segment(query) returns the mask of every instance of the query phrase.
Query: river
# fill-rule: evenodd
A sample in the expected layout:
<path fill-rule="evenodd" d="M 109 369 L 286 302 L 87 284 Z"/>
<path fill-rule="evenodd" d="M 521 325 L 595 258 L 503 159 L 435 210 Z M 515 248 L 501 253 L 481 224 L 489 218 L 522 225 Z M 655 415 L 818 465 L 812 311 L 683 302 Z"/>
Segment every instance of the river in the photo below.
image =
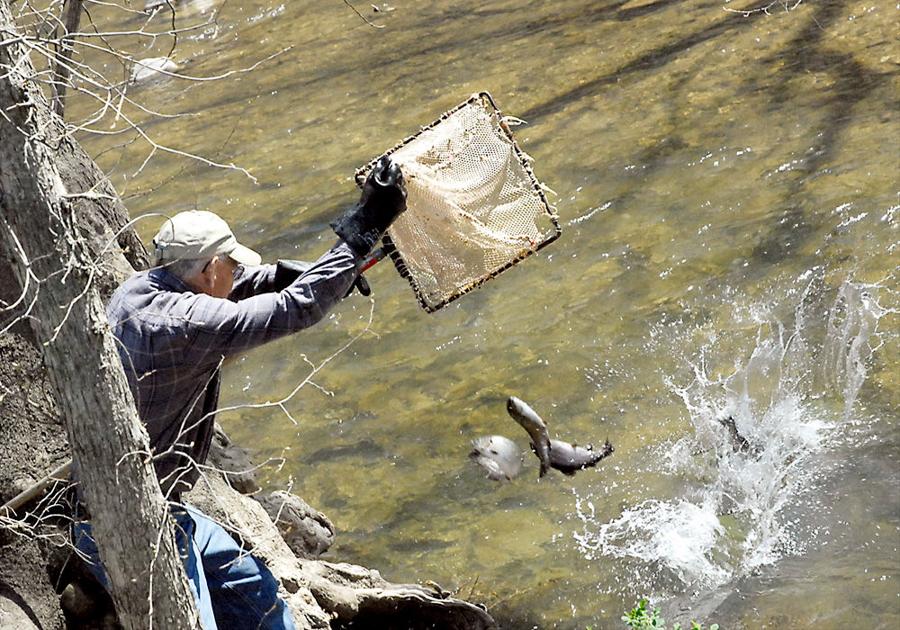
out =
<path fill-rule="evenodd" d="M 155 151 L 109 111 L 91 128 L 122 134 L 80 136 L 123 194 L 132 216 L 197 208 L 218 211 L 264 258 L 315 258 L 333 242 L 328 221 L 357 198 L 353 171 L 476 91 L 488 90 L 504 112 L 528 122 L 514 130 L 559 214 L 562 237 L 535 256 L 432 315 L 420 309 L 407 283 L 385 262 L 367 272 L 374 300 L 352 296 L 313 329 L 241 356 L 226 367 L 220 423 L 261 462 L 266 485 L 290 488 L 332 518 L 339 533 L 326 558 L 376 567 L 393 582 L 434 580 L 460 596 L 485 602 L 506 628 L 621 628 L 620 615 L 646 594 L 669 618 L 718 622 L 722 628 L 896 628 L 900 623 L 900 354 L 898 350 L 898 175 L 900 171 L 895 2 L 830 0 L 761 4 L 707 0 L 422 2 L 354 3 L 372 27 L 340 0 L 291 2 L 205 0 L 178 4 L 178 36 L 173 59 L 192 80 L 161 76 L 129 87 L 128 97 L 173 119 L 124 108 L 162 148 Z M 498 433 L 528 443 L 504 409 L 509 394 L 525 399 L 566 439 L 616 446 L 612 458 L 571 478 L 554 472 L 538 481 L 536 458 L 511 483 L 492 482 L 467 457 L 472 438 Z M 131 35 L 114 40 L 140 58 L 166 55 L 174 40 Z M 90 9 L 96 23 L 133 31 L 145 19 L 97 4 Z M 718 420 L 730 415 L 753 449 L 734 449 Z M 169 148 L 249 170 L 213 168 L 165 149 Z M 69 109 L 74 120 L 84 119 L 95 106 L 81 97 Z M 148 239 L 161 220 L 151 215 L 137 225 Z M 107 56 L 107 75 L 128 72 Z M 306 383 L 282 405 L 246 405 L 282 399 Z"/>

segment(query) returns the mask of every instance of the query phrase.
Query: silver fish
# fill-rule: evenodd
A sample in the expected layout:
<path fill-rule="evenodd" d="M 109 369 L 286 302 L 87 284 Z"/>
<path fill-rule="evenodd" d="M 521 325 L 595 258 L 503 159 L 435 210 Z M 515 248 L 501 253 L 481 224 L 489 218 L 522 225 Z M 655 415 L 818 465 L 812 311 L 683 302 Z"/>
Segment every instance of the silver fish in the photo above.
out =
<path fill-rule="evenodd" d="M 531 439 L 532 448 L 540 460 L 540 467 L 539 478 L 544 476 L 551 466 L 550 452 L 551 446 L 547 425 L 533 409 L 523 401 L 512 395 L 507 402 L 507 410 L 511 417 L 527 431 Z"/>
<path fill-rule="evenodd" d="M 522 453 L 518 446 L 511 440 L 502 436 L 495 435 L 478 438 L 472 441 L 473 449 L 468 456 L 488 471 L 488 478 L 495 480 L 510 480 L 520 473 L 522 465 Z"/>
<path fill-rule="evenodd" d="M 574 475 L 576 471 L 594 466 L 600 461 L 613 453 L 614 449 L 611 443 L 607 440 L 601 449 L 595 451 L 591 445 L 583 447 L 556 439 L 551 439 L 550 460 L 550 466 L 570 476 Z"/>

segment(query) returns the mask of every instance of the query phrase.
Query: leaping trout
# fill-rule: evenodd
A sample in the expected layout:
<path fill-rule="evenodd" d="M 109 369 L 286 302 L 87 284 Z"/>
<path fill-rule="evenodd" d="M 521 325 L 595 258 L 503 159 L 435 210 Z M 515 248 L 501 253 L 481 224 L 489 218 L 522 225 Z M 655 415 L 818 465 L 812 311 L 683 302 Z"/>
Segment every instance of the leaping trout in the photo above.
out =
<path fill-rule="evenodd" d="M 584 447 L 552 438 L 550 453 L 550 466 L 569 476 L 573 476 L 577 471 L 594 466 L 600 461 L 613 453 L 615 449 L 608 439 L 600 449 L 594 450 L 592 444 Z"/>
<path fill-rule="evenodd" d="M 515 396 L 510 396 L 507 402 L 507 410 L 511 417 L 526 430 L 531 440 L 532 447 L 540 461 L 540 467 L 539 478 L 543 477 L 551 466 L 551 443 L 547 426 L 540 416 L 527 404 Z"/>

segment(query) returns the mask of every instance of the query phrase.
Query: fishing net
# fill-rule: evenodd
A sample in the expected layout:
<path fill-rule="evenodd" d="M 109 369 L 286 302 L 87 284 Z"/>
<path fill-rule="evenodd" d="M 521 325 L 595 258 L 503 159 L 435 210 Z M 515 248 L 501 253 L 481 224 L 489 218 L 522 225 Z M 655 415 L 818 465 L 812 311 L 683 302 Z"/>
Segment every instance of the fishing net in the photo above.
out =
<path fill-rule="evenodd" d="M 424 310 L 432 312 L 480 285 L 556 239 L 560 233 L 558 221 L 529 165 L 529 159 L 518 147 L 506 121 L 488 93 L 480 92 L 384 154 L 401 166 L 408 192 L 407 209 L 392 225 L 382 241 L 400 274 L 408 279 Z M 360 186 L 380 156 L 355 173 Z"/>

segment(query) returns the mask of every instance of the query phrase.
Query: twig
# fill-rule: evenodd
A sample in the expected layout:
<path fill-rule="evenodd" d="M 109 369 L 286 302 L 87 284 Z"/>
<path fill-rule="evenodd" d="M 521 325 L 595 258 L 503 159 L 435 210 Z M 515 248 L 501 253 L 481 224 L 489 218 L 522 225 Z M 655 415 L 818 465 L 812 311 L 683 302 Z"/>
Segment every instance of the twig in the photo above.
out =
<path fill-rule="evenodd" d="M 378 25 L 373 23 L 362 14 L 347 0 L 342 1 L 350 8 L 368 25 L 372 27 L 378 29 L 382 29 L 386 27 L 383 25 Z"/>
<path fill-rule="evenodd" d="M 66 0 L 63 10 L 64 15 L 63 24 L 65 32 L 58 42 L 58 55 L 61 60 L 67 60 L 71 58 L 73 50 L 73 41 L 79 26 L 81 13 L 82 0 Z M 60 118 L 64 117 L 66 87 L 70 76 L 70 71 L 67 64 L 57 61 L 55 66 L 53 110 Z"/>

